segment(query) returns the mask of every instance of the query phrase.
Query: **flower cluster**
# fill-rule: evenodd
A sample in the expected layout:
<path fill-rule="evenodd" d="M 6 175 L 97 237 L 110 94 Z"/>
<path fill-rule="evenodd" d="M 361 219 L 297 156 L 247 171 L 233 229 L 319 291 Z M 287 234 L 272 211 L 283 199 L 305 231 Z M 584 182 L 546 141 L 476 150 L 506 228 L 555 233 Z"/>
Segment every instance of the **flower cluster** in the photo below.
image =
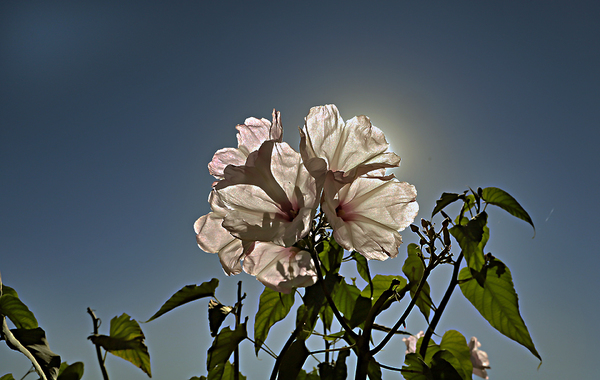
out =
<path fill-rule="evenodd" d="M 396 256 L 402 240 L 399 232 L 413 221 L 418 211 L 415 187 L 386 174 L 386 169 L 399 166 L 400 158 L 387 150 L 389 146 L 381 130 L 373 126 L 367 116 L 358 116 L 344 123 L 335 105 L 312 107 L 301 131 L 300 153 L 282 141 L 282 127 L 280 113 L 273 110 L 273 120 L 250 118 L 237 127 L 238 148 L 225 148 L 217 151 L 208 166 L 210 174 L 216 178 L 209 199 L 212 211 L 198 219 L 194 226 L 199 247 L 208 253 L 217 253 L 226 275 L 238 274 L 243 270 L 274 290 L 289 293 L 292 288 L 313 285 L 318 277 L 310 253 L 297 243 L 306 237 L 314 226 L 313 221 L 320 207 L 333 232 L 333 237 L 344 249 L 357 251 L 368 259 L 384 260 Z"/>

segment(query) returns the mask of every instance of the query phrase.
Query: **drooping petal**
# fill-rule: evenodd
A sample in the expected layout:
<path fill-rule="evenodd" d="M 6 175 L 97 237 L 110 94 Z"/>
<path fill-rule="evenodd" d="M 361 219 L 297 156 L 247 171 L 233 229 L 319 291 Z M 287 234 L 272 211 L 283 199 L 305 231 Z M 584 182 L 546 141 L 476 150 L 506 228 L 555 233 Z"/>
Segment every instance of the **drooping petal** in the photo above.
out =
<path fill-rule="evenodd" d="M 225 171 L 225 178 L 215 186 L 215 192 L 220 201 L 228 210 L 224 215 L 223 226 L 235 236 L 243 240 L 260 241 L 270 241 L 279 245 L 289 247 L 305 236 L 308 232 L 319 200 L 317 196 L 315 182 L 302 164 L 300 154 L 294 151 L 288 144 L 266 141 L 257 152 L 252 153 L 244 166 L 228 166 Z"/>
<path fill-rule="evenodd" d="M 258 242 L 254 245 L 254 249 L 245 257 L 243 265 L 245 271 L 250 274 L 255 276 L 263 284 L 276 291 L 284 293 L 290 293 L 293 288 L 313 285 L 317 279 L 316 271 L 309 252 L 300 249 L 296 247 L 290 247 L 286 248 L 270 243 L 262 242 Z"/>
<path fill-rule="evenodd" d="M 224 179 L 224 172 L 225 168 L 229 165 L 243 165 L 248 157 L 240 149 L 230 148 L 224 148 L 217 151 L 214 155 L 212 160 L 208 165 L 209 173 L 218 179 Z"/>
<path fill-rule="evenodd" d="M 226 229 L 222 227 L 223 218 L 212 212 L 199 218 L 194 225 L 198 246 L 207 253 L 218 253 L 219 258 L 224 271 L 228 276 L 240 273 L 242 269 L 240 261 L 243 256 L 243 250 L 242 241 L 232 236 Z"/>
<path fill-rule="evenodd" d="M 490 364 L 487 353 L 478 349 L 481 345 L 481 344 L 476 337 L 472 337 L 469 343 L 469 347 L 471 351 L 471 361 L 473 365 L 473 374 L 488 380 L 489 378 L 486 370 L 490 368 Z"/>
<path fill-rule="evenodd" d="M 387 179 L 360 177 L 348 184 L 342 184 L 329 178 L 333 175 L 330 171 L 325 182 L 324 194 L 322 206 L 327 218 L 333 229 L 333 236 L 340 245 L 349 251 L 356 250 L 368 259 L 384 260 L 390 257 L 395 257 L 398 253 L 398 247 L 402 242 L 399 232 L 409 225 L 414 219 L 418 212 L 418 204 L 416 200 L 416 189 L 410 184 L 393 179 Z"/>
<path fill-rule="evenodd" d="M 369 118 L 363 115 L 355 117 L 344 124 L 335 105 L 324 105 L 326 106 L 312 107 L 306 119 L 305 125 L 301 132 L 301 139 L 300 150 L 307 168 L 315 178 L 320 179 L 324 176 L 326 170 L 335 172 L 334 180 L 349 183 L 357 177 L 382 168 L 398 167 L 401 159 L 392 152 L 387 151 L 389 146 L 382 131 L 371 124 Z"/>

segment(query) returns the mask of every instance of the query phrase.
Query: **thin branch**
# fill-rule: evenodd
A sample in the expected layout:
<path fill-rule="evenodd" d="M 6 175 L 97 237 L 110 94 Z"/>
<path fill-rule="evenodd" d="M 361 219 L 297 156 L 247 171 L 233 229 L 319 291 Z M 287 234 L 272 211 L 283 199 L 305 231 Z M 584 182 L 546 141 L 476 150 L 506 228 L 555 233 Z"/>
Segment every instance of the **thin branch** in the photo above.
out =
<path fill-rule="evenodd" d="M 96 352 L 98 360 L 103 377 L 104 380 L 109 380 L 109 379 L 105 365 L 105 361 L 102 356 L 100 345 L 95 344 Z M 93 323 L 93 330 L 95 335 L 99 334 L 98 333 L 98 329 L 100 322 L 99 318 L 97 318 L 93 310 L 88 306 L 87 311 L 91 316 Z"/>

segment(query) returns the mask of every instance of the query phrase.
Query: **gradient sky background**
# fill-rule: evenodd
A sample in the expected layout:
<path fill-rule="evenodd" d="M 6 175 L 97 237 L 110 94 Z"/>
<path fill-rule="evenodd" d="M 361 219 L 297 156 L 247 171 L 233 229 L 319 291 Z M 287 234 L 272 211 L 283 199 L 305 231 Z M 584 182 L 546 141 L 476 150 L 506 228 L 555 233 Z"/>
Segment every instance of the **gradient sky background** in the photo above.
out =
<path fill-rule="evenodd" d="M 196 248 L 193 221 L 210 210 L 206 200 L 213 180 L 206 167 L 216 149 L 236 145 L 234 126 L 250 116 L 270 118 L 273 107 L 282 112 L 285 141 L 298 148 L 298 128 L 310 107 L 335 102 L 345 120 L 363 113 L 384 131 L 394 151 L 403 158 L 396 177 L 417 186 L 422 217 L 427 217 L 442 192 L 460 192 L 468 187 L 497 186 L 511 193 L 533 217 L 537 234 L 525 223 L 499 210 L 490 210 L 491 238 L 487 248 L 511 268 L 523 316 L 544 363 L 537 371 L 538 361 L 527 350 L 493 330 L 460 293 L 456 292 L 438 330 L 457 329 L 468 337 L 477 336 L 491 359 L 490 379 L 591 379 L 597 376 L 600 255 L 598 251 L 600 107 L 600 4 L 592 1 L 486 2 L 221 2 L 31 2 L 3 1 L 0 5 L 0 269 L 4 283 L 15 288 L 46 331 L 52 349 L 68 362 L 85 361 L 85 380 L 102 378 L 88 336 L 93 330 L 86 308 L 90 306 L 104 322 L 100 332 L 107 334 L 111 318 L 125 312 L 140 321 L 148 319 L 178 288 L 219 278 L 218 298 L 225 303 L 235 302 L 235 285 L 240 278 L 248 295 L 244 310 L 252 319 L 261 285 L 247 274 L 226 278 L 216 257 Z M 153 379 L 185 379 L 206 374 L 206 351 L 210 345 L 205 299 L 142 325 L 152 360 Z M 274 361 L 263 353 L 257 362 L 250 343 L 244 343 L 242 370 L 251 379 L 266 378 Z M 25 358 L 1 344 L 0 375 L 11 372 L 19 379 L 30 366 Z M 146 375 L 122 359 L 108 356 L 107 365 L 112 379 L 147 379 Z M 417 240 L 406 230 L 398 259 L 372 264 L 373 272 L 400 273 L 407 244 Z M 405 347 L 399 337 L 380 356 L 384 364 L 401 366 Z M 440 300 L 449 272 L 441 268 L 432 281 L 434 299 Z M 415 333 L 426 328 L 422 316 L 415 314 L 406 327 Z M 284 337 L 293 329 L 291 324 L 274 327 L 273 333 Z M 267 343 L 277 351 L 282 341 L 272 337 Z M 398 373 L 384 371 L 384 379 L 398 379 Z"/>

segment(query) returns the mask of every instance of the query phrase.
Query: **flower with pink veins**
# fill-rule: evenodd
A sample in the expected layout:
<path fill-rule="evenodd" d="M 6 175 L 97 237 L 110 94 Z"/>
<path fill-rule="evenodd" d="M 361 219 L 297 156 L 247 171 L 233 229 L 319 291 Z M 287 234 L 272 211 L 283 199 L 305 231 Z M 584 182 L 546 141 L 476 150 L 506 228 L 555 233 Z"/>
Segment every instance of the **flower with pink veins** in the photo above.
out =
<path fill-rule="evenodd" d="M 281 122 L 280 113 L 274 109 L 273 112 L 273 121 L 272 123 L 266 119 L 259 119 L 252 117 L 245 120 L 244 124 L 240 124 L 236 126 L 238 144 L 238 148 L 224 148 L 217 151 L 214 155 L 212 160 L 208 165 L 209 171 L 211 175 L 220 180 L 224 178 L 224 170 L 229 165 L 235 165 L 237 166 L 244 165 L 249 155 L 253 152 L 258 150 L 264 141 L 273 140 L 281 143 L 283 131 Z"/>
<path fill-rule="evenodd" d="M 476 337 L 472 337 L 469 343 L 470 354 L 470 358 L 473 365 L 473 374 L 474 374 L 484 379 L 489 379 L 487 372 L 487 369 L 490 369 L 489 363 L 490 364 L 487 353 L 478 349 L 481 345 L 481 344 Z"/>
<path fill-rule="evenodd" d="M 297 247 L 284 247 L 268 242 L 256 242 L 251 249 L 249 254 L 244 258 L 243 267 L 245 272 L 256 277 L 262 284 L 276 291 L 284 293 L 290 293 L 293 288 L 302 287 L 306 287 L 314 284 L 317 280 L 317 274 L 310 253 Z"/>
<path fill-rule="evenodd" d="M 399 182 L 396 178 L 389 179 L 362 177 L 357 178 L 352 182 L 345 185 L 331 179 L 333 175 L 331 171 L 326 177 L 322 207 L 333 230 L 333 235 L 336 241 L 344 248 L 350 251 L 355 250 L 368 259 L 384 260 L 388 258 L 397 256 L 399 245 L 403 242 L 399 232 L 412 223 L 418 212 L 417 193 L 415 187 L 405 182 Z"/>
<path fill-rule="evenodd" d="M 363 115 L 355 117 L 345 123 L 341 117 L 335 105 L 312 107 L 305 120 L 305 127 L 300 131 L 301 135 L 300 151 L 306 167 L 319 182 L 324 179 L 325 174 L 329 171 L 334 173 L 333 179 L 340 182 L 347 183 L 358 177 L 374 171 L 385 172 L 386 168 L 399 167 L 400 157 L 393 153 L 387 151 L 389 146 L 382 131 L 371 124 L 369 118 Z"/>
<path fill-rule="evenodd" d="M 303 165 L 300 154 L 296 152 L 286 143 L 278 143 L 274 141 L 265 141 L 259 150 L 251 154 L 243 166 L 228 165 L 224 172 L 224 178 L 215 185 L 214 192 L 219 201 L 226 209 L 222 225 L 234 236 L 245 241 L 256 241 L 271 242 L 284 247 L 289 247 L 308 234 L 319 201 L 315 181 Z"/>

